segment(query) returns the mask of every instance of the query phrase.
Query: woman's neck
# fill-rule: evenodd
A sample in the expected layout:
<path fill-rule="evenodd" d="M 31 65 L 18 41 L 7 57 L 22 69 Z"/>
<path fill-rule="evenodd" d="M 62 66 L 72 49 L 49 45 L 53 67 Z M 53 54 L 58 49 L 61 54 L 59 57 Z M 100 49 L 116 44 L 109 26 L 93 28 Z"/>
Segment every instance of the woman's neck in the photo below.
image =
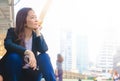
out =
<path fill-rule="evenodd" d="M 30 39 L 32 35 L 32 30 L 27 28 L 25 30 L 25 39 L 26 41 Z"/>

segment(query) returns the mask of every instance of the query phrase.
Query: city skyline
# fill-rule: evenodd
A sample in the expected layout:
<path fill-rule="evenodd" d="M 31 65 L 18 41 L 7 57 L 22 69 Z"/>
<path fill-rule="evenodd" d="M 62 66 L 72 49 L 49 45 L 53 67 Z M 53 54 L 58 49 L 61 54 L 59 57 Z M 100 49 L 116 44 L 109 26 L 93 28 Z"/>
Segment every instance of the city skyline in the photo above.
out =
<path fill-rule="evenodd" d="M 48 11 L 43 24 L 44 27 L 42 31 L 44 34 L 49 46 L 49 52 L 51 53 L 51 57 L 54 58 L 56 58 L 57 57 L 52 55 L 59 53 L 57 52 L 60 52 L 58 42 L 59 42 L 59 38 L 60 30 L 70 30 L 82 36 L 84 36 L 88 38 L 88 51 L 91 61 L 94 62 L 96 61 L 96 55 L 98 55 L 100 51 L 100 50 L 104 45 L 105 42 L 114 43 L 119 46 L 120 44 L 120 36 L 119 38 L 120 30 L 120 15 L 119 9 L 120 5 L 119 4 L 119 0 L 114 0 L 116 1 L 110 0 L 82 0 L 84 1 L 80 0 L 52 0 L 52 3 L 49 10 Z M 40 10 L 41 10 L 43 5 L 45 5 L 41 3 L 45 3 L 46 0 L 35 0 L 34 2 L 29 0 L 29 2 L 26 0 L 20 0 L 20 1 L 15 7 L 15 13 L 21 8 L 25 6 L 29 6 L 33 8 L 36 12 L 39 17 Z M 56 39 L 51 39 L 51 35 L 54 38 Z M 54 46 L 53 44 L 54 41 Z M 53 64 L 55 64 L 54 62 Z"/>

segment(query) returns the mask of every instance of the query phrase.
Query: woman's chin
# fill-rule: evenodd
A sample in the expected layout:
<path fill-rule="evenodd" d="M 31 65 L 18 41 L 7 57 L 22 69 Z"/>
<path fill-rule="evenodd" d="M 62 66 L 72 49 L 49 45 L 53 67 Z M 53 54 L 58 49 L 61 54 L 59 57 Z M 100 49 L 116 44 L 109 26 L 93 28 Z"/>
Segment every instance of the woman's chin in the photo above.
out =
<path fill-rule="evenodd" d="M 37 27 L 32 28 L 35 30 L 39 28 Z"/>

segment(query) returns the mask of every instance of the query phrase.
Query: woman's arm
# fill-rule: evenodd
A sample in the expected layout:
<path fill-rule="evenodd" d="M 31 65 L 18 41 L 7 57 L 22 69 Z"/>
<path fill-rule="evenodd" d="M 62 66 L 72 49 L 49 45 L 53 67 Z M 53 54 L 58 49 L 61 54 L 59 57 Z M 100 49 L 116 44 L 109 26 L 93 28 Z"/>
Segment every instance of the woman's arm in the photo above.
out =
<path fill-rule="evenodd" d="M 42 53 L 46 52 L 48 49 L 48 47 L 44 38 L 42 34 L 41 35 L 36 37 L 35 39 L 36 41 L 35 40 L 36 44 L 37 50 Z"/>
<path fill-rule="evenodd" d="M 24 54 L 24 53 L 26 49 L 23 47 L 19 45 L 14 42 L 16 39 L 15 40 L 15 35 L 14 28 L 9 28 L 7 32 L 6 39 L 5 37 L 4 43 L 5 49 L 9 52 L 15 52 L 20 54 Z"/>
<path fill-rule="evenodd" d="M 45 40 L 44 39 L 44 38 L 41 32 L 42 26 L 40 26 L 36 29 L 35 29 L 34 33 L 35 31 L 36 35 L 35 42 L 37 51 L 41 52 L 42 53 L 46 52 L 48 49 L 48 47 Z"/>

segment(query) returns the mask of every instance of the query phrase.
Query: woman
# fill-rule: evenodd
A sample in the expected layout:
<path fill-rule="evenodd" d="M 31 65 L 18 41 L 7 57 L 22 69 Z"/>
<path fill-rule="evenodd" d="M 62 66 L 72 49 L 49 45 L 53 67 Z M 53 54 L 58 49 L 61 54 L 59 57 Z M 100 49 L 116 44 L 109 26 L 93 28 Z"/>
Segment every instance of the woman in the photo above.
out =
<path fill-rule="evenodd" d="M 56 81 L 55 78 L 54 73 L 51 62 L 50 61 L 49 55 L 45 52 L 49 49 L 48 48 L 43 36 L 40 31 L 42 28 L 42 27 L 38 25 L 38 21 L 35 12 L 31 9 L 33 8 L 23 8 L 19 10 L 16 17 L 16 27 L 14 28 L 9 28 L 5 39 L 4 42 L 5 47 L 7 51 L 4 57 L 1 59 L 0 64 L 2 71 L 1 69 L 1 74 L 3 77 L 4 81 L 40 81 L 42 77 L 44 77 L 46 81 Z M 27 57 L 27 58 L 24 57 L 28 56 Z M 26 60 L 27 64 L 25 62 Z"/>
<path fill-rule="evenodd" d="M 114 70 L 113 73 L 113 80 L 116 81 L 120 81 L 120 76 L 116 70 Z"/>

